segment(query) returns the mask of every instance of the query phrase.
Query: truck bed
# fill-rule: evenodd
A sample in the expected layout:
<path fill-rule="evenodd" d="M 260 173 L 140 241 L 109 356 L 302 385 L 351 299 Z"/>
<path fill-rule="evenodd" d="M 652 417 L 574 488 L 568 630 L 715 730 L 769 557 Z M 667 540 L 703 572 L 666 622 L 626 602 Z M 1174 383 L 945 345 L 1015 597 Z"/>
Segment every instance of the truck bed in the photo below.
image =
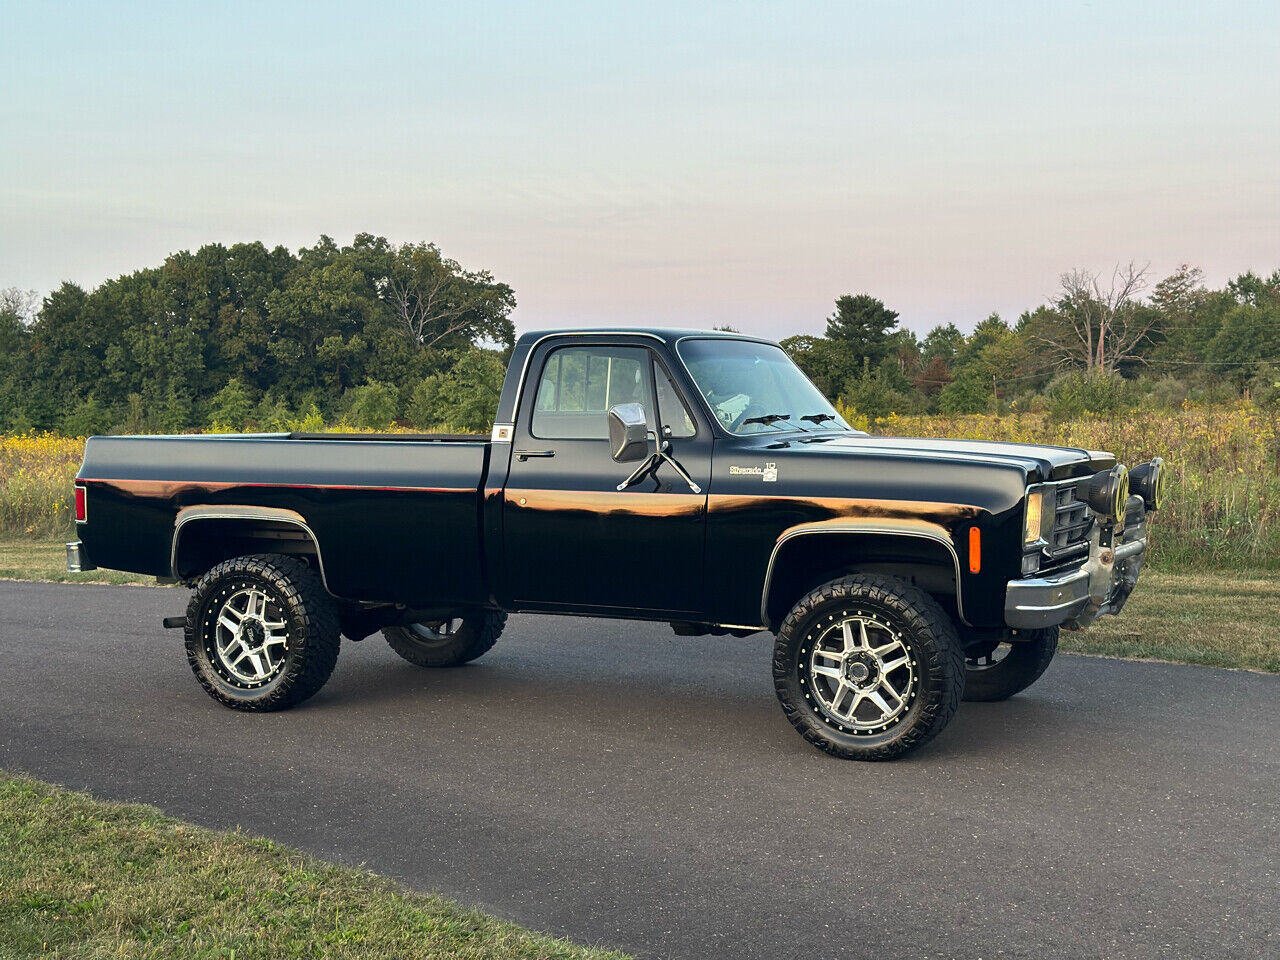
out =
<path fill-rule="evenodd" d="M 92 562 L 102 566 L 161 576 L 173 575 L 173 540 L 179 512 L 199 507 L 250 506 L 291 512 L 301 518 L 319 543 L 328 588 L 339 597 L 421 603 L 452 594 L 467 600 L 480 599 L 485 588 L 480 527 L 480 495 L 488 469 L 490 446 L 488 437 L 396 434 L 283 434 L 90 437 L 77 481 L 87 489 L 88 519 L 79 529 Z"/>

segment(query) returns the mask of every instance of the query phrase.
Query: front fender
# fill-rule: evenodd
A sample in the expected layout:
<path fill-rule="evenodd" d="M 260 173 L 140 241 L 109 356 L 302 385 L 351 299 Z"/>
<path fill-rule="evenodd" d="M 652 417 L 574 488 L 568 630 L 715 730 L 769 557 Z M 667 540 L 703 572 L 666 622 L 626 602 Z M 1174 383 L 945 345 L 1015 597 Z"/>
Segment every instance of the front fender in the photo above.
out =
<path fill-rule="evenodd" d="M 785 610 L 778 611 L 778 594 L 788 551 L 801 538 L 836 537 L 849 538 L 848 560 L 852 565 L 870 556 L 894 560 L 893 554 L 874 548 L 892 543 L 900 557 L 894 561 L 928 563 L 948 568 L 954 577 L 957 612 L 961 621 L 966 624 L 960 559 L 951 532 L 941 525 L 930 521 L 905 519 L 856 521 L 835 519 L 796 525 L 784 531 L 778 538 L 770 555 L 761 596 L 761 623 L 775 631 L 785 615 Z M 905 550 L 898 547 L 898 538 L 908 538 L 916 544 L 915 549 Z"/>

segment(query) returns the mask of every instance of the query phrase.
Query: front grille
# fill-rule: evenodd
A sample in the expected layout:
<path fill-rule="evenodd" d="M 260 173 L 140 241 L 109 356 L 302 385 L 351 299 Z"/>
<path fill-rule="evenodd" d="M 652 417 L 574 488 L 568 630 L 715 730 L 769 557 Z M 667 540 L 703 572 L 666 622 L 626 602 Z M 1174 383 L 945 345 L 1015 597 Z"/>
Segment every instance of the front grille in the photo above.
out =
<path fill-rule="evenodd" d="M 1088 548 L 1088 541 L 1095 520 L 1087 504 L 1076 496 L 1082 480 L 1058 484 L 1047 491 L 1046 501 L 1051 501 L 1055 510 L 1055 519 L 1045 547 L 1045 553 L 1052 559 L 1059 559 Z"/>

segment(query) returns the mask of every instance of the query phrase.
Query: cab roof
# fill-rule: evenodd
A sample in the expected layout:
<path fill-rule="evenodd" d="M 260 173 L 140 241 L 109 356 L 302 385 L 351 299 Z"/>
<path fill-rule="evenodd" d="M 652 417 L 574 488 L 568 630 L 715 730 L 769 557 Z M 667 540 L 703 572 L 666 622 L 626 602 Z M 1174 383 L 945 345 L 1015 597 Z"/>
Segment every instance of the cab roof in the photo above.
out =
<path fill-rule="evenodd" d="M 681 339 L 690 337 L 744 340 L 769 343 L 777 343 L 766 338 L 726 331 L 690 328 L 625 327 L 593 327 L 589 328 L 575 328 L 547 329 L 526 332 L 519 337 L 517 344 L 531 343 L 553 336 L 639 336 L 655 338 L 669 344 Z"/>

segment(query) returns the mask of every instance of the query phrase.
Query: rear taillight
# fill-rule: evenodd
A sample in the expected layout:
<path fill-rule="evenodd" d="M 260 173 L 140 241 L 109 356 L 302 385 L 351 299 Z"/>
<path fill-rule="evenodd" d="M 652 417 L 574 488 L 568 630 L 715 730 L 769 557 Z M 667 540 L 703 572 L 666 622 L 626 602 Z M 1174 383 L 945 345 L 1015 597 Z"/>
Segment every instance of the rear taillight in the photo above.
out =
<path fill-rule="evenodd" d="M 87 518 L 86 488 L 82 486 L 74 486 L 75 512 L 75 518 L 77 522 L 85 522 Z"/>

